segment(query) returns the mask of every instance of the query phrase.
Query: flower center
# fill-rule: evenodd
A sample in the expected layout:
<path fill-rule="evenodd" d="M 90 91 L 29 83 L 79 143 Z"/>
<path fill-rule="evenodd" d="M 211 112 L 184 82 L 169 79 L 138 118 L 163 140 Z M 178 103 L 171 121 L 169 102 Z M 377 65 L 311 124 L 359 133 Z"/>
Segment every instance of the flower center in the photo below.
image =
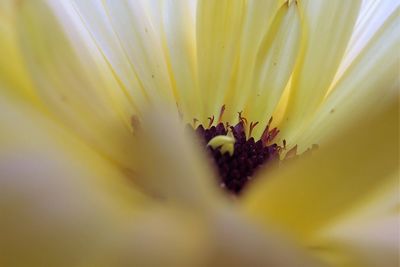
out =
<path fill-rule="evenodd" d="M 239 114 L 239 121 L 235 126 L 225 125 L 220 121 L 216 126 L 212 126 L 213 118 L 209 118 L 211 123 L 206 127 L 202 125 L 195 127 L 195 131 L 201 138 L 204 144 L 207 148 L 209 154 L 218 170 L 220 178 L 219 182 L 221 187 L 236 195 L 239 194 L 248 182 L 252 180 L 254 174 L 257 169 L 268 164 L 277 164 L 279 161 L 279 155 L 283 148 L 277 144 L 272 142 L 279 132 L 277 128 L 270 129 L 271 118 L 260 139 L 256 141 L 251 135 L 252 130 L 258 123 L 250 123 L 248 134 L 246 136 L 246 130 L 247 120 Z"/>

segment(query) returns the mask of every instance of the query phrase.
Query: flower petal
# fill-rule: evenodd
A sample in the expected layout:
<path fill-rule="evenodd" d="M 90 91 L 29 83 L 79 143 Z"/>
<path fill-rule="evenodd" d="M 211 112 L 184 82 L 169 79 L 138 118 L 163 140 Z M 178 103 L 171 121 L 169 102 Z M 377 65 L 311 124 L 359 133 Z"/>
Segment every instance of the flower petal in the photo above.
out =
<path fill-rule="evenodd" d="M 264 61 L 260 57 L 266 58 L 265 53 L 269 51 L 268 49 L 272 40 L 267 38 L 269 33 L 276 32 L 279 25 L 272 25 L 276 17 L 278 12 L 283 6 L 288 7 L 283 1 L 279 1 L 269 0 L 265 1 L 249 0 L 243 9 L 243 27 L 236 30 L 235 35 L 239 36 L 239 47 L 237 52 L 238 56 L 237 70 L 235 70 L 235 76 L 232 83 L 227 91 L 224 102 L 227 108 L 224 115 L 224 119 L 232 123 L 237 119 L 237 112 L 244 110 L 246 101 L 250 95 L 258 91 L 252 87 L 253 76 L 257 76 L 254 72 L 258 70 L 256 64 Z"/>
<path fill-rule="evenodd" d="M 270 30 L 265 37 L 257 55 L 257 59 L 255 63 L 251 86 L 251 95 L 247 100 L 245 113 L 249 121 L 260 121 L 261 125 L 256 128 L 254 132 L 256 137 L 261 136 L 279 101 L 292 72 L 299 51 L 301 30 L 301 23 L 298 5 L 294 3 L 282 6 L 275 18 Z"/>
<path fill-rule="evenodd" d="M 180 0 L 169 0 L 165 2 L 163 18 L 167 51 L 166 52 L 171 69 L 170 74 L 172 78 L 179 96 L 179 100 L 178 104 L 184 120 L 190 121 L 202 114 L 202 102 L 200 99 L 200 94 L 197 82 L 197 63 L 196 40 L 196 1 Z"/>
<path fill-rule="evenodd" d="M 148 192 L 163 201 L 171 202 L 183 206 L 194 207 L 201 210 L 205 210 L 218 207 L 222 203 L 220 197 L 218 189 L 217 179 L 210 167 L 211 165 L 206 159 L 204 151 L 200 149 L 196 141 L 195 137 L 190 135 L 190 132 L 185 131 L 185 127 L 177 116 L 170 110 L 161 104 L 153 108 L 143 115 L 143 121 L 137 133 L 137 145 L 135 149 L 136 158 L 133 164 L 135 164 L 135 178 L 143 187 Z"/>
<path fill-rule="evenodd" d="M 131 64 L 117 33 L 115 32 L 111 22 L 109 14 L 103 3 L 100 1 L 93 0 L 85 1 L 79 1 L 75 0 L 73 5 L 79 14 L 105 58 L 123 85 L 123 89 L 130 101 L 138 105 L 138 103 L 147 102 L 148 95 L 140 83 L 134 68 Z"/>
<path fill-rule="evenodd" d="M 162 27 L 158 27 L 160 22 L 154 20 L 155 17 L 154 12 L 161 14 L 161 2 L 153 2 L 142 0 L 120 1 L 106 0 L 104 3 L 106 10 L 109 15 L 112 26 L 118 37 L 122 47 L 143 88 L 148 96 L 152 100 L 161 98 L 166 102 L 174 106 L 176 105 L 176 94 L 170 80 L 166 58 L 164 51 L 162 40 Z"/>
<path fill-rule="evenodd" d="M 313 240 L 314 248 L 321 258 L 326 258 L 333 266 L 354 267 L 366 267 L 383 266 L 394 267 L 398 266 L 399 236 L 399 222 L 400 216 L 399 209 L 400 205 L 399 198 L 399 178 L 397 172 L 392 180 L 381 189 L 361 201 L 359 207 L 354 208 L 348 213 L 333 221 L 318 234 Z"/>
<path fill-rule="evenodd" d="M 2 60 L 2 64 L 0 64 L 0 85 L 11 89 L 7 91 L 7 92 L 31 102 L 38 102 L 32 86 L 32 82 L 25 68 L 24 63 L 18 44 L 18 38 L 16 22 L 17 18 L 17 13 L 13 0 L 5 0 L 0 2 L 0 57 Z"/>
<path fill-rule="evenodd" d="M 369 43 L 371 39 L 387 20 L 393 13 L 399 7 L 400 3 L 396 1 L 378 0 L 363 0 L 360 12 L 351 38 L 346 52 L 343 59 L 338 71 L 337 75 L 335 76 L 339 78 L 347 68 L 365 47 Z"/>
<path fill-rule="evenodd" d="M 126 224 L 126 220 L 133 216 L 141 205 L 145 205 L 145 198 L 131 187 L 123 175 L 111 164 L 81 142 L 52 122 L 41 116 L 37 111 L 0 96 L 1 111 L 0 116 L 0 218 L 0 265 L 5 266 L 77 266 L 96 257 L 97 252 L 104 249 L 107 240 Z"/>
<path fill-rule="evenodd" d="M 398 104 L 395 99 L 384 111 L 378 114 L 369 114 L 369 118 L 363 119 L 328 145 L 318 150 L 308 157 L 304 156 L 290 166 L 268 173 L 260 173 L 260 182 L 251 187 L 243 199 L 243 203 L 250 215 L 267 224 L 273 224 L 292 234 L 308 246 L 313 246 L 309 242 L 310 236 L 318 231 L 334 219 L 350 210 L 372 192 L 384 186 L 393 179 L 393 174 L 398 168 Z"/>
<path fill-rule="evenodd" d="M 300 8 L 303 13 L 303 26 L 304 36 L 300 59 L 294 71 L 291 87 L 290 95 L 285 116 L 280 128 L 284 137 L 288 142 L 289 146 L 294 145 L 293 140 L 297 136 L 321 102 L 330 86 L 346 48 L 359 12 L 360 1 L 299 1 Z"/>
<path fill-rule="evenodd" d="M 204 1 L 198 1 L 196 26 L 197 28 L 197 48 L 198 76 L 199 88 L 202 96 L 201 100 L 204 107 L 203 113 L 199 119 L 205 124 L 207 117 L 214 115 L 218 115 L 221 108 L 224 103 L 224 96 L 228 89 L 235 70 L 238 58 L 238 54 L 240 35 L 240 30 L 242 26 L 245 1 L 240 0 L 236 1 L 224 0 L 218 1 L 206 0 Z"/>
<path fill-rule="evenodd" d="M 58 120 L 72 130 L 100 153 L 127 168 L 130 164 L 132 152 L 130 148 L 131 139 L 130 118 L 136 111 L 119 86 L 108 66 L 80 21 L 69 2 L 50 1 L 46 3 L 42 1 L 37 2 L 23 1 L 18 5 L 19 11 L 18 22 L 21 42 L 25 58 L 35 83 L 35 89 L 52 117 Z"/>
<path fill-rule="evenodd" d="M 307 149 L 313 143 L 322 144 L 333 138 L 344 127 L 352 124 L 357 121 L 361 115 L 377 112 L 381 109 L 385 108 L 392 99 L 397 97 L 398 91 L 398 67 L 399 57 L 395 55 L 400 43 L 398 27 L 400 20 L 397 8 L 377 32 L 365 48 L 351 64 L 326 99 L 317 112 L 312 122 L 307 129 L 297 141 L 301 147 L 301 150 Z"/>

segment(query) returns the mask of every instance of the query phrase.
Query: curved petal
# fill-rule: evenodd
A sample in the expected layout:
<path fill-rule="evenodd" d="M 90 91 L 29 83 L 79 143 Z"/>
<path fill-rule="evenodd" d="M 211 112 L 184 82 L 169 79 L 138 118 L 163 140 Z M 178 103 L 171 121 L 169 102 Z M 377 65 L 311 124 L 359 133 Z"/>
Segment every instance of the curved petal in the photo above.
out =
<path fill-rule="evenodd" d="M 0 117 L 0 212 L 0 265 L 5 266 L 77 266 L 82 263 L 87 262 L 106 246 L 106 241 L 123 227 L 141 205 L 145 204 L 145 198 L 131 187 L 124 176 L 107 161 L 100 157 L 88 147 L 34 110 L 23 106 L 16 102 L 1 96 L 0 101 L 1 110 Z"/>
<path fill-rule="evenodd" d="M 282 169 L 261 174 L 260 182 L 251 187 L 245 196 L 243 204 L 249 215 L 268 225 L 272 224 L 297 237 L 306 246 L 313 248 L 312 237 L 342 215 L 357 211 L 357 206 L 369 196 L 388 184 L 393 184 L 394 174 L 398 169 L 398 101 L 394 100 L 385 110 L 378 114 L 368 114 L 369 118 L 364 118 L 329 144 L 307 157 L 299 158 L 297 162 Z"/>
<path fill-rule="evenodd" d="M 257 138 L 261 135 L 267 123 L 272 116 L 275 110 L 292 73 L 298 54 L 300 45 L 301 29 L 301 20 L 298 5 L 294 3 L 282 6 L 278 12 L 274 20 L 270 30 L 265 37 L 258 53 L 251 84 L 251 95 L 247 98 L 246 108 L 244 113 L 249 121 L 259 121 L 261 125 L 255 129 L 254 134 Z"/>
<path fill-rule="evenodd" d="M 282 20 L 282 12 L 287 16 L 287 5 L 282 1 L 269 0 L 263 1 L 251 0 L 246 2 L 243 11 L 243 21 L 242 28 L 238 28 L 234 34 L 239 36 L 238 59 L 237 67 L 233 81 L 226 93 L 224 101 L 226 108 L 224 119 L 232 123 L 237 117 L 237 112 L 244 110 L 246 101 L 250 95 L 255 94 L 258 90 L 252 87 L 253 76 L 257 79 L 259 73 L 255 73 L 258 69 L 256 68 L 263 66 L 255 66 L 262 64 L 268 54 L 271 43 L 271 35 L 275 34 L 279 25 L 273 21 Z M 280 16 L 276 15 L 282 9 Z"/>
<path fill-rule="evenodd" d="M 30 72 L 35 83 L 35 89 L 41 98 L 50 115 L 64 124 L 99 152 L 117 163 L 129 168 L 132 153 L 131 148 L 130 117 L 137 112 L 119 86 L 112 73 L 77 16 L 69 2 L 50 1 L 46 3 L 42 1 L 21 1 L 18 7 L 18 23 L 22 48 Z"/>
<path fill-rule="evenodd" d="M 293 140 L 301 131 L 323 99 L 336 73 L 352 33 L 353 27 L 357 18 L 361 1 L 329 1 L 320 0 L 316 1 L 299 1 L 300 8 L 302 12 L 303 24 L 303 37 L 301 55 L 293 74 L 289 99 L 285 116 L 280 127 L 282 134 L 287 141 L 289 146 L 294 145 Z"/>
<path fill-rule="evenodd" d="M 342 62 L 336 75 L 337 79 L 342 75 L 347 68 L 365 47 L 369 43 L 371 39 L 378 31 L 393 13 L 398 8 L 400 4 L 398 1 L 382 0 L 363 0 L 360 12 L 352 35 Z"/>

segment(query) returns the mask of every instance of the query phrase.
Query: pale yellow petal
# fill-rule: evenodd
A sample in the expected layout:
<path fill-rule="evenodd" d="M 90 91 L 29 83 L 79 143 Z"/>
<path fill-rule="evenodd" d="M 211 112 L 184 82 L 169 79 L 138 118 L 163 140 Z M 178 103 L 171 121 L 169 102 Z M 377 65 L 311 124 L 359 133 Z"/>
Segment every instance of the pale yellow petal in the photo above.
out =
<path fill-rule="evenodd" d="M 314 255 L 308 253 L 305 249 L 298 246 L 285 236 L 280 235 L 273 227 L 264 229 L 259 225 L 255 224 L 240 214 L 237 210 L 233 210 L 226 208 L 208 215 L 207 221 L 209 229 L 209 239 L 207 244 L 211 251 L 206 266 L 231 266 L 235 267 L 250 266 L 268 266 L 291 267 L 301 267 L 305 266 L 309 267 L 324 266 Z"/>
<path fill-rule="evenodd" d="M 5 0 L 0 2 L 0 57 L 1 61 L 0 68 L 0 85 L 9 88 L 8 93 L 19 97 L 28 101 L 37 103 L 37 99 L 32 87 L 32 82 L 25 68 L 23 59 L 19 48 L 17 27 L 16 22 L 17 9 L 15 6 L 14 1 L 10 0 Z"/>
<path fill-rule="evenodd" d="M 130 62 L 124 47 L 120 40 L 111 23 L 111 20 L 109 14 L 102 1 L 90 0 L 88 1 L 74 1 L 74 6 L 82 19 L 105 58 L 115 73 L 117 77 L 123 85 L 123 89 L 130 101 L 136 105 L 140 105 L 137 103 L 147 102 L 148 95 L 147 94 L 137 77 L 134 66 Z"/>
<path fill-rule="evenodd" d="M 400 216 L 399 209 L 400 205 L 399 198 L 399 179 L 397 170 L 391 182 L 383 186 L 372 194 L 370 194 L 364 199 L 354 208 L 347 213 L 332 222 L 318 233 L 313 239 L 314 249 L 319 256 L 329 262 L 334 266 L 351 267 L 370 267 L 381 266 L 394 267 L 398 266 L 399 240 L 399 224 Z"/>
<path fill-rule="evenodd" d="M 330 86 L 346 48 L 359 12 L 360 1 L 328 1 L 321 0 L 317 1 L 298 1 L 302 14 L 302 22 L 303 38 L 301 50 L 302 55 L 297 63 L 293 76 L 290 95 L 285 116 L 282 123 L 281 128 L 282 136 L 288 141 L 288 145 L 291 146 L 295 137 L 300 134 L 302 129 L 321 102 Z"/>
<path fill-rule="evenodd" d="M 1 110 L 0 117 L 0 249 L 0 266 L 76 266 L 80 263 L 87 262 L 96 257 L 96 253 L 103 251 L 109 239 L 146 203 L 144 197 L 133 189 L 125 177 L 111 164 L 81 142 L 36 111 L 1 96 L 0 101 Z"/>
<path fill-rule="evenodd" d="M 243 203 L 250 216 L 254 217 L 268 225 L 272 224 L 291 234 L 303 242 L 307 246 L 312 244 L 308 243 L 310 236 L 339 216 L 350 210 L 372 192 L 392 181 L 394 172 L 398 169 L 398 102 L 394 101 L 384 111 L 377 114 L 369 114 L 350 129 L 344 132 L 331 143 L 319 149 L 309 156 L 300 157 L 293 165 L 285 165 L 275 171 L 267 170 L 258 177 L 260 183 L 255 183 L 244 196 Z"/>
<path fill-rule="evenodd" d="M 255 63 L 253 76 L 250 84 L 251 94 L 247 101 L 244 114 L 249 121 L 259 121 L 260 123 L 254 131 L 254 136 L 259 137 L 263 132 L 277 105 L 288 82 L 298 55 L 300 45 L 301 27 L 301 20 L 298 5 L 294 2 L 289 5 L 283 5 L 276 16 L 270 30 L 265 37 L 257 55 L 257 59 Z"/>
<path fill-rule="evenodd" d="M 161 103 L 158 107 L 154 107 L 143 116 L 143 121 L 137 134 L 137 146 L 135 149 L 136 156 L 135 165 L 135 178 L 140 185 L 148 192 L 163 201 L 171 202 L 179 205 L 193 207 L 200 210 L 204 210 L 216 208 L 222 203 L 217 180 L 212 169 L 210 168 L 211 164 L 207 161 L 205 152 L 200 147 L 199 141 L 192 134 L 191 130 L 187 131 L 177 115 L 174 116 L 171 110 L 161 108 Z"/>
<path fill-rule="evenodd" d="M 164 206 L 157 209 L 149 209 L 145 212 L 133 222 L 131 228 L 124 232 L 119 236 L 115 236 L 115 240 L 111 239 L 110 250 L 105 255 L 106 257 L 99 255 L 98 263 L 94 265 L 95 267 L 122 266 L 161 267 L 175 267 L 180 266 L 201 267 L 205 267 L 204 263 L 209 251 L 209 244 L 207 238 L 207 230 L 200 216 L 195 213 L 179 210 L 169 209 Z"/>
<path fill-rule="evenodd" d="M 256 94 L 257 90 L 252 88 L 253 75 L 257 80 L 257 74 L 253 74 L 260 66 L 255 66 L 264 60 L 260 59 L 265 56 L 265 54 L 268 50 L 271 40 L 267 38 L 270 31 L 275 33 L 277 25 L 272 26 L 273 21 L 275 20 L 279 9 L 283 6 L 287 7 L 284 1 L 266 0 L 268 1 L 248 0 L 243 10 L 243 24 L 242 28 L 237 28 L 235 34 L 240 37 L 238 41 L 240 45 L 238 49 L 238 65 L 232 80 L 232 84 L 230 84 L 225 97 L 224 102 L 227 108 L 223 118 L 230 122 L 236 122 L 237 116 L 237 112 L 244 110 L 246 101 L 249 95 Z"/>
<path fill-rule="evenodd" d="M 18 7 L 19 11 L 18 21 L 21 43 L 26 61 L 35 83 L 35 89 L 52 117 L 72 130 L 100 153 L 121 165 L 128 168 L 132 159 L 130 116 L 136 112 L 119 86 L 112 73 L 81 22 L 77 18 L 77 14 L 68 2 L 62 2 L 52 1 L 47 4 L 43 2 L 22 1 Z"/>
<path fill-rule="evenodd" d="M 336 73 L 336 78 L 339 79 L 346 69 L 365 47 L 369 43 L 371 39 L 387 20 L 398 8 L 400 4 L 400 2 L 396 1 L 384 0 L 363 0 L 359 15 L 350 40 L 348 46 L 337 74 Z"/>
<path fill-rule="evenodd" d="M 197 31 L 196 35 L 197 47 L 198 77 L 199 87 L 201 94 L 201 101 L 204 108 L 202 113 L 198 119 L 204 123 L 207 121 L 207 118 L 213 115 L 218 116 L 220 110 L 224 102 L 224 96 L 229 88 L 229 84 L 234 77 L 238 58 L 238 53 L 240 36 L 245 6 L 245 1 L 240 0 L 236 1 L 224 0 L 218 1 L 207 0 L 198 2 L 196 23 Z"/>
<path fill-rule="evenodd" d="M 397 10 L 391 15 L 364 49 L 348 68 L 319 109 L 308 128 L 297 141 L 301 150 L 307 149 L 312 143 L 322 144 L 333 138 L 340 132 L 342 128 L 354 123 L 363 115 L 376 112 L 387 106 L 390 101 L 397 97 L 399 86 L 399 56 L 397 52 L 400 45 L 399 30 L 400 17 Z"/>
<path fill-rule="evenodd" d="M 170 74 L 172 78 L 179 96 L 179 101 L 178 105 L 185 121 L 191 121 L 202 113 L 202 103 L 197 82 L 197 63 L 196 40 L 196 17 L 195 1 L 181 0 L 169 0 L 164 3 L 163 18 L 165 34 L 165 39 L 169 64 L 171 69 Z"/>
<path fill-rule="evenodd" d="M 176 106 L 176 96 L 173 85 L 172 86 L 165 54 L 163 49 L 161 40 L 162 34 L 162 28 L 158 27 L 157 22 L 153 22 L 154 15 L 151 11 L 152 3 L 144 0 L 134 1 L 120 1 L 108 0 L 103 1 L 107 12 L 110 18 L 112 26 L 117 35 L 129 61 L 133 68 L 143 88 L 150 99 L 162 99 L 171 105 Z M 161 2 L 153 2 L 156 8 L 160 8 Z"/>

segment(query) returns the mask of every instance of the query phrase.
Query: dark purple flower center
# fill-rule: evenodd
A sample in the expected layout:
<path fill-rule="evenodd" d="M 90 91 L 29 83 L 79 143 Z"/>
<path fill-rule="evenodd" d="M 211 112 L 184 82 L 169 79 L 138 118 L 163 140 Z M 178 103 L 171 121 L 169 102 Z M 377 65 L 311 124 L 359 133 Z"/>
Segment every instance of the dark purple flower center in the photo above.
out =
<path fill-rule="evenodd" d="M 256 170 L 263 166 L 279 162 L 279 155 L 282 147 L 276 144 L 271 142 L 279 131 L 275 128 L 269 131 L 269 123 L 260 140 L 255 141 L 253 137 L 247 138 L 244 126 L 246 122 L 240 119 L 240 122 L 234 126 L 230 126 L 219 123 L 215 126 L 210 126 L 206 128 L 200 124 L 194 131 L 202 138 L 211 158 L 212 158 L 219 173 L 220 178 L 219 182 L 222 187 L 234 194 L 239 194 L 245 186 L 253 177 Z M 234 152 L 231 156 L 228 152 L 222 153 L 220 149 L 207 146 L 208 142 L 215 137 L 221 135 L 227 135 L 230 130 L 235 139 Z"/>

